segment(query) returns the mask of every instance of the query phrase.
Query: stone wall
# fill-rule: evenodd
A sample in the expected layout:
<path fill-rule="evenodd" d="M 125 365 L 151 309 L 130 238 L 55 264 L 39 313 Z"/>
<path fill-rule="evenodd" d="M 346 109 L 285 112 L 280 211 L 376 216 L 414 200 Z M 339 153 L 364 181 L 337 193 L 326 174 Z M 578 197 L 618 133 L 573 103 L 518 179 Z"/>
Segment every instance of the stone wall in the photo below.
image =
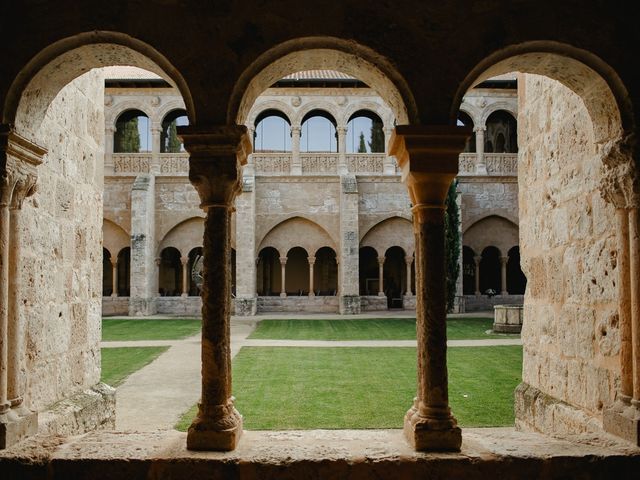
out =
<path fill-rule="evenodd" d="M 27 370 L 27 401 L 31 408 L 41 410 L 54 403 L 88 389 L 100 381 L 100 366 L 102 251 L 101 245 L 103 220 L 102 201 L 104 148 L 103 143 L 103 80 L 101 72 L 95 70 L 80 77 L 62 89 L 52 102 L 37 135 L 38 142 L 49 150 L 43 165 L 39 167 L 39 188 L 36 194 L 25 201 L 23 238 L 24 243 L 21 273 L 23 317 L 26 322 Z"/>
<path fill-rule="evenodd" d="M 107 296 L 102 298 L 102 316 L 127 316 L 129 313 L 129 297 L 119 296 L 117 297 Z"/>
<path fill-rule="evenodd" d="M 517 427 L 553 433 L 576 432 L 601 427 L 602 407 L 612 403 L 619 378 L 619 336 L 617 312 L 615 210 L 603 201 L 598 187 L 601 174 L 601 163 L 597 155 L 592 122 L 581 99 L 561 84 L 543 77 L 528 75 L 520 90 L 519 136 L 521 144 L 519 163 L 520 233 L 523 270 L 528 279 L 522 335 L 524 346 L 523 382 L 516 393 Z"/>

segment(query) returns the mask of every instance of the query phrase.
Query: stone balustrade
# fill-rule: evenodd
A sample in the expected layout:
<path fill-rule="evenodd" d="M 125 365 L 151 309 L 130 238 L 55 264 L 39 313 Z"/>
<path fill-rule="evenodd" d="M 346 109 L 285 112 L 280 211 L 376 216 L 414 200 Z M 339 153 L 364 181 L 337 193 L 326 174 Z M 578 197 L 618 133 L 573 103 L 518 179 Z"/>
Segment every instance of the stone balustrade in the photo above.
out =
<path fill-rule="evenodd" d="M 349 173 L 378 174 L 383 174 L 384 170 L 384 162 L 387 157 L 387 155 L 383 153 L 365 154 L 365 153 L 346 154 L 347 166 Z"/>
<path fill-rule="evenodd" d="M 292 157 L 291 153 L 255 153 L 251 155 L 253 161 L 256 174 L 265 175 L 286 175 L 290 174 Z"/>
<path fill-rule="evenodd" d="M 188 175 L 189 167 L 189 156 L 185 151 L 180 153 L 163 153 L 159 154 L 160 160 L 160 173 L 164 175 Z"/>
<path fill-rule="evenodd" d="M 302 175 L 337 175 L 340 158 L 340 153 L 318 152 L 301 152 L 299 156 Z M 289 152 L 274 153 L 270 152 L 259 152 L 251 155 L 256 175 L 290 175 L 294 156 Z M 385 173 L 385 162 L 389 159 L 385 153 L 367 154 L 355 154 L 346 154 L 346 164 L 348 173 L 381 175 Z"/>
<path fill-rule="evenodd" d="M 314 152 L 312 153 L 301 153 L 300 157 L 302 168 L 302 173 L 314 175 L 321 174 L 336 175 L 339 156 L 337 153 Z"/>
<path fill-rule="evenodd" d="M 477 153 L 462 153 L 459 157 L 459 175 L 467 176 L 476 175 L 505 176 L 517 176 L 518 153 L 483 153 L 483 162 L 486 168 L 486 173 L 478 173 L 479 157 Z"/>
<path fill-rule="evenodd" d="M 152 160 L 152 153 L 114 153 L 112 156 L 113 161 L 114 173 L 119 174 L 132 174 L 149 173 Z"/>

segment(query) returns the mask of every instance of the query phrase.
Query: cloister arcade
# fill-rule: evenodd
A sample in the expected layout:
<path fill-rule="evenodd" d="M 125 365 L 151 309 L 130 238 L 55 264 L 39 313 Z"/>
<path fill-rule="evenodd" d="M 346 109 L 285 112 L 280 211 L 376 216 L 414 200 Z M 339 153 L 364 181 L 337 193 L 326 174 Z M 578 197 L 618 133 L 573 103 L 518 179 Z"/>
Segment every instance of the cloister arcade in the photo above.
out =
<path fill-rule="evenodd" d="M 99 312 L 101 224 L 108 219 L 131 236 L 129 313 L 143 315 L 156 309 L 158 299 L 150 286 L 158 243 L 174 225 L 155 214 L 157 203 L 186 219 L 204 215 L 202 317 L 202 396 L 197 417 L 187 435 L 187 448 L 195 450 L 235 450 L 242 433 L 242 418 L 233 405 L 230 356 L 231 232 L 235 230 L 237 275 L 236 310 L 255 311 L 256 252 L 269 230 L 286 218 L 309 216 L 333 238 L 338 267 L 339 310 L 347 314 L 359 311 L 358 253 L 363 231 L 390 217 L 412 218 L 417 308 L 417 394 L 404 419 L 404 436 L 415 450 L 460 451 L 463 435 L 449 406 L 446 349 L 443 201 L 450 183 L 459 172 L 461 203 L 477 194 L 478 203 L 462 210 L 462 229 L 485 217 L 477 210 L 519 183 L 518 215 L 505 203 L 492 213 L 518 224 L 519 241 L 501 249 L 494 241 L 472 250 L 491 260 L 518 246 L 526 279 L 523 380 L 516 392 L 516 425 L 520 430 L 562 435 L 613 433 L 639 445 L 640 332 L 640 246 L 636 164 L 638 85 L 633 61 L 638 33 L 628 12 L 603 4 L 527 2 L 505 13 L 501 4 L 481 6 L 480 15 L 492 21 L 446 23 L 456 14 L 455 5 L 416 3 L 369 10 L 370 24 L 402 29 L 402 48 L 374 28 L 353 28 L 352 10 L 309 4 L 304 16 L 270 2 L 224 11 L 234 24 L 212 36 L 210 26 L 221 20 L 217 5 L 193 9 L 171 7 L 148 18 L 145 2 L 130 4 L 113 17 L 88 4 L 76 9 L 9 1 L 0 29 L 5 53 L 0 85 L 2 158 L 0 336 L 0 415 L 4 431 L 31 435 L 38 426 L 37 412 L 90 390 L 103 418 L 90 420 L 97 426 L 109 426 L 109 390 L 100 386 Z M 293 73 L 316 69 L 342 71 L 360 80 L 383 98 L 395 123 L 382 114 L 387 151 L 365 159 L 346 153 L 346 127 L 336 124 L 336 152 L 303 152 L 298 155 L 251 153 L 251 112 L 275 82 Z M 191 124 L 177 129 L 187 153 L 160 154 L 161 121 L 151 120 L 151 153 L 114 153 L 114 131 L 102 137 L 103 104 L 93 101 L 102 90 L 100 75 L 91 69 L 115 64 L 138 66 L 158 74 L 181 98 Z M 96 447 L 101 441 L 120 456 L 131 437 L 97 435 L 42 452 L 46 476 L 61 475 L 66 467 L 80 471 L 118 464 L 121 472 L 191 472 L 211 463 L 221 470 L 244 459 L 184 461 L 185 451 L 155 443 L 138 462 L 121 461 L 114 455 L 96 463 Z M 479 107 L 484 80 L 519 71 L 521 101 L 518 107 L 518 156 L 513 158 L 514 131 L 507 117 L 492 132 L 476 127 L 476 153 L 462 153 L 471 128 L 454 124 L 464 99 Z M 501 474 L 530 461 L 484 446 L 476 461 L 460 456 L 460 468 L 471 475 L 480 463 L 486 472 Z M 380 474 L 379 468 L 430 469 L 427 458 L 396 455 L 376 462 L 353 460 L 360 472 Z M 105 189 L 119 190 L 122 205 L 100 212 L 102 138 L 106 138 Z M 604 475 L 624 471 L 617 455 L 604 462 L 592 455 L 575 473 L 595 468 Z M 72 420 L 56 420 L 41 428 L 79 433 L 92 426 L 77 420 L 84 414 L 74 410 Z M 324 474 L 351 467 L 353 457 L 334 459 L 312 462 Z M 10 460 L 8 469 L 32 468 L 21 455 Z M 55 456 L 66 448 L 78 463 L 71 467 Z M 201 27 L 181 29 L 181 42 L 167 33 L 173 24 Z M 226 67 L 212 74 L 211 64 L 193 58 L 217 60 Z M 155 90 L 144 102 L 167 104 Z M 450 38 L 464 35 L 469 41 L 454 49 Z M 311 100 L 300 93 L 300 104 L 318 109 Z M 552 462 L 536 464 L 541 472 L 555 468 Z M 301 265 L 312 250 L 296 251 Z M 340 92 L 332 99 L 337 108 L 346 96 Z M 330 447 L 346 440 L 337 431 Z M 123 252 L 106 248 L 110 258 Z M 399 249 L 384 253 L 400 259 Z"/>

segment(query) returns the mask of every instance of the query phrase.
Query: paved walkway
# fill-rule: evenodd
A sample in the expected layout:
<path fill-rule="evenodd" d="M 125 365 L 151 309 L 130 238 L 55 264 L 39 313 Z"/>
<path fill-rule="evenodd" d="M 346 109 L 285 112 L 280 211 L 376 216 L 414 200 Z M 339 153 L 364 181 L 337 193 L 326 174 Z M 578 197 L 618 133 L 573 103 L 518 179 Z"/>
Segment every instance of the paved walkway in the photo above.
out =
<path fill-rule="evenodd" d="M 124 383 L 117 388 L 116 419 L 116 428 L 121 431 L 147 431 L 172 429 L 182 414 L 198 401 L 200 390 L 200 334 L 182 340 L 126 341 L 102 342 L 102 348 L 156 346 L 170 346 L 168 350 L 148 365 L 129 376 Z M 252 340 L 247 339 L 261 318 L 300 318 L 300 315 L 265 315 L 257 317 L 234 317 L 231 326 L 231 353 L 233 358 L 243 346 L 262 347 L 416 347 L 416 340 L 366 341 L 275 340 Z M 510 345 L 521 345 L 521 339 L 452 340 L 448 341 L 448 346 L 455 347 Z M 333 318 L 331 315 L 306 316 L 303 318 Z M 349 318 L 371 318 L 375 315 L 361 315 Z M 385 315 L 398 318 L 398 314 Z M 336 315 L 335 318 L 345 318 Z"/>

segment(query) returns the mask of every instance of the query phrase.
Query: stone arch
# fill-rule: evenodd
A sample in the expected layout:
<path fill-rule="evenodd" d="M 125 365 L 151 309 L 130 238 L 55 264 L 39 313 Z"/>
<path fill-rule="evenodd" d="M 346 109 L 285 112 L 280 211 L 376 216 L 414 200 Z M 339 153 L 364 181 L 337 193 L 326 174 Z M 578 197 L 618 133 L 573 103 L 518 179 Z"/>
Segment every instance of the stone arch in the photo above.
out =
<path fill-rule="evenodd" d="M 116 255 L 124 248 L 130 246 L 130 236 L 124 229 L 115 223 L 105 218 L 103 221 L 103 247 L 109 251 L 115 261 L 112 255 Z"/>
<path fill-rule="evenodd" d="M 302 247 L 308 252 L 316 252 L 320 247 L 328 246 L 336 251 L 336 245 L 334 241 L 324 228 L 312 221 L 302 217 L 296 216 L 283 221 L 274 226 L 263 238 L 257 251 L 260 251 L 266 247 L 273 247 L 282 255 L 286 255 L 291 248 L 298 247 Z"/>
<path fill-rule="evenodd" d="M 59 92 L 74 79 L 94 68 L 118 65 L 136 66 L 157 74 L 179 90 L 184 100 L 190 118 L 195 121 L 195 107 L 186 81 L 178 71 L 159 51 L 147 44 L 128 35 L 117 32 L 95 31 L 78 34 L 53 43 L 35 55 L 16 77 L 8 91 L 2 114 L 2 123 L 15 125 L 17 132 L 24 137 L 37 141 L 38 132 L 48 107 Z"/>
<path fill-rule="evenodd" d="M 478 108 L 467 101 L 463 100 L 460 105 L 459 110 L 467 114 L 471 120 L 474 128 L 481 125 L 481 120 L 482 112 Z"/>
<path fill-rule="evenodd" d="M 339 123 L 341 116 L 338 107 L 329 101 L 321 100 L 315 100 L 310 102 L 301 104 L 301 107 L 296 110 L 292 119 L 292 125 L 301 126 L 305 116 L 314 111 L 321 111 L 332 117 L 337 128 L 342 125 Z"/>
<path fill-rule="evenodd" d="M 258 100 L 251 109 L 244 124 L 249 128 L 254 128 L 257 117 L 267 110 L 276 110 L 282 113 L 289 120 L 289 124 L 293 125 L 294 118 L 296 117 L 296 111 L 284 102 L 277 100 L 272 100 L 262 101 Z"/>
<path fill-rule="evenodd" d="M 413 227 L 410 221 L 400 217 L 394 216 L 378 223 L 365 232 L 360 242 L 360 247 L 372 247 L 381 255 L 385 253 L 389 248 L 396 246 L 402 248 L 406 255 L 413 256 L 414 252 L 414 240 Z"/>
<path fill-rule="evenodd" d="M 516 106 L 512 103 L 508 102 L 497 102 L 493 103 L 489 103 L 482 111 L 478 126 L 482 126 L 486 127 L 486 123 L 489 116 L 494 113 L 499 111 L 503 111 L 510 115 L 517 121 L 517 116 L 518 114 Z"/>
<path fill-rule="evenodd" d="M 178 250 L 182 256 L 186 256 L 193 248 L 202 246 L 204 230 L 204 219 L 200 217 L 193 217 L 179 223 L 169 230 L 158 245 L 158 254 L 166 248 L 172 247 Z"/>
<path fill-rule="evenodd" d="M 352 115 L 362 110 L 367 110 L 373 112 L 382 120 L 384 129 L 393 128 L 394 117 L 386 105 L 381 105 L 375 102 L 367 101 L 362 101 L 347 106 L 338 120 L 339 125 L 346 126 Z"/>
<path fill-rule="evenodd" d="M 153 118 L 154 112 L 142 99 L 132 99 L 116 103 L 116 108 L 105 109 L 105 123 L 109 127 L 115 128 L 117 120 L 120 116 L 122 114 L 130 110 L 138 110 L 145 114 L 148 117 L 150 122 L 154 122 Z"/>
<path fill-rule="evenodd" d="M 305 37 L 286 41 L 266 51 L 244 70 L 235 83 L 228 105 L 227 118 L 229 123 L 243 124 L 256 98 L 273 83 L 287 75 L 304 70 L 315 69 L 336 70 L 360 79 L 378 93 L 386 102 L 394 113 L 396 119 L 399 124 L 418 123 L 417 104 L 407 83 L 388 60 L 368 47 L 346 40 L 333 37 Z"/>
<path fill-rule="evenodd" d="M 465 233 L 474 225 L 483 220 L 489 217 L 493 217 L 495 216 L 503 218 L 515 225 L 518 225 L 519 223 L 517 212 L 509 211 L 505 209 L 497 209 L 495 208 L 489 213 L 484 212 L 470 217 L 464 222 L 464 226 L 462 230 L 463 238 Z"/>
<path fill-rule="evenodd" d="M 594 123 L 596 143 L 615 139 L 632 133 L 635 122 L 629 94 L 618 74 L 601 59 L 592 53 L 564 43 L 549 41 L 534 41 L 506 47 L 485 58 L 475 66 L 461 83 L 457 91 L 450 111 L 451 118 L 455 118 L 465 93 L 474 86 L 491 77 L 512 72 L 530 73 L 545 76 L 563 84 L 581 98 Z"/>
<path fill-rule="evenodd" d="M 474 223 L 465 230 L 462 241 L 463 245 L 472 249 L 476 254 L 480 254 L 484 249 L 490 246 L 496 247 L 499 251 L 501 255 L 506 255 L 509 249 L 514 245 L 518 245 L 519 233 L 519 229 L 517 224 L 503 217 L 495 215 L 489 215 Z"/>
<path fill-rule="evenodd" d="M 185 111 L 188 117 L 188 113 L 185 108 L 184 101 L 181 99 L 177 99 L 175 100 L 171 100 L 153 110 L 153 116 L 151 117 L 153 124 L 157 125 L 161 125 L 167 115 L 177 110 Z"/>

